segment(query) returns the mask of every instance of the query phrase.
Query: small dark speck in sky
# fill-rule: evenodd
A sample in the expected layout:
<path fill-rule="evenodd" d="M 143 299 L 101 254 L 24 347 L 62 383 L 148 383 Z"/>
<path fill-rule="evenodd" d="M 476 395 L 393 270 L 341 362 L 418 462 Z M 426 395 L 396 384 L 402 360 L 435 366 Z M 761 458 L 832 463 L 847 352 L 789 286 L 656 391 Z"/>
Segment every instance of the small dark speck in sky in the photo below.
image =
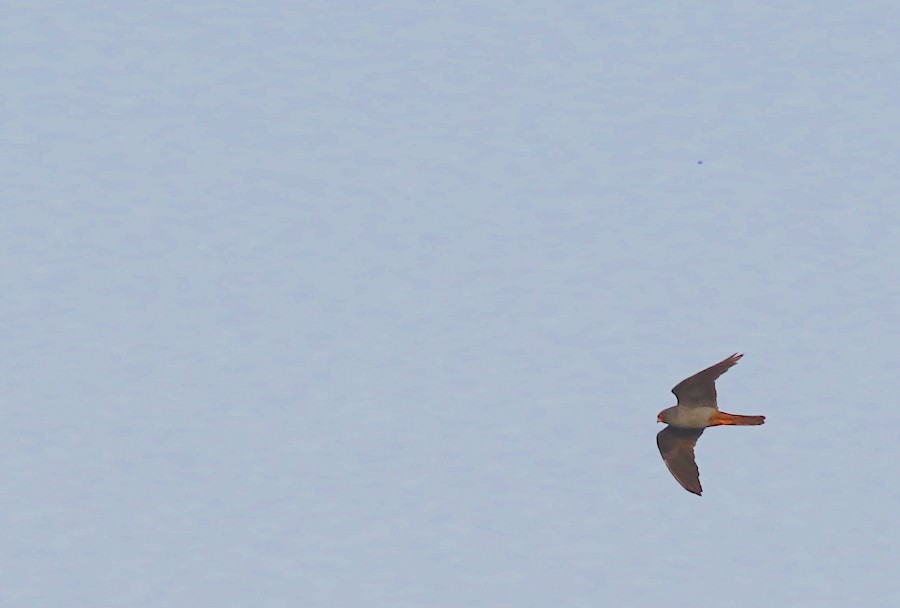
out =
<path fill-rule="evenodd" d="M 697 163 L 698 165 L 702 165 L 703 163 L 703 161 L 702 160 L 698 160 Z"/>

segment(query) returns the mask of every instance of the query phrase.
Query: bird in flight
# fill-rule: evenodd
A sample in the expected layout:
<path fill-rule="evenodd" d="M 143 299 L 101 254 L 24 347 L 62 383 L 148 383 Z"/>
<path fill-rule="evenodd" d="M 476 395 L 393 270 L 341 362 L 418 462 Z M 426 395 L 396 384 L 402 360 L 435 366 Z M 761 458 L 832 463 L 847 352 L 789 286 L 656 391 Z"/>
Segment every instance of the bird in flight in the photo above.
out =
<path fill-rule="evenodd" d="M 694 450 L 697 441 L 707 427 L 722 425 L 762 425 L 766 417 L 729 414 L 718 410 L 715 380 L 737 363 L 744 355 L 735 353 L 722 361 L 680 382 L 672 390 L 677 399 L 677 404 L 658 413 L 657 421 L 669 425 L 657 435 L 657 444 L 663 459 L 672 475 L 688 491 L 701 496 L 702 489 L 699 479 L 699 471 L 695 461 Z"/>

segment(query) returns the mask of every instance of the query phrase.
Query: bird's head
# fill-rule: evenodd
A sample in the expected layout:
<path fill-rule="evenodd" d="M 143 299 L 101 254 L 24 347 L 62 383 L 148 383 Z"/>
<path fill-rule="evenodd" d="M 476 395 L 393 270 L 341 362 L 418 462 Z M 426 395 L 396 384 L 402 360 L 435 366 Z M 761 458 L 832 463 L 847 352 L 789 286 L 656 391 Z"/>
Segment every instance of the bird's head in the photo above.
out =
<path fill-rule="evenodd" d="M 669 416 L 673 408 L 671 407 L 660 412 L 657 417 L 657 423 L 668 423 Z"/>

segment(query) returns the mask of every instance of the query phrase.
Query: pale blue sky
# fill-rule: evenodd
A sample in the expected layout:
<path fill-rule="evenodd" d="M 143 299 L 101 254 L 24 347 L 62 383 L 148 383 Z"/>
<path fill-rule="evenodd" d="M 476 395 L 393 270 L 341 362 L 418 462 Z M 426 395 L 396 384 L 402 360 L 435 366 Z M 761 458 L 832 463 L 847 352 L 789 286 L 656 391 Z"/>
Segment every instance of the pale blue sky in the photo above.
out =
<path fill-rule="evenodd" d="M 897 351 L 900 344 L 900 53 L 900 8 L 893 2 L 702 3 L 698 2 L 199 2 L 17 2 L 8 2 L 1 36 L 3 101 L 0 238 L 3 401 L 0 431 L 0 603 L 5 606 L 409 607 L 534 606 L 894 607 L 900 602 Z M 723 410 L 768 416 L 764 427 L 712 429 L 697 446 L 704 497 L 689 495 L 670 477 L 655 447 L 656 413 L 673 402 L 672 385 L 737 350 L 747 356 L 718 383 Z"/>

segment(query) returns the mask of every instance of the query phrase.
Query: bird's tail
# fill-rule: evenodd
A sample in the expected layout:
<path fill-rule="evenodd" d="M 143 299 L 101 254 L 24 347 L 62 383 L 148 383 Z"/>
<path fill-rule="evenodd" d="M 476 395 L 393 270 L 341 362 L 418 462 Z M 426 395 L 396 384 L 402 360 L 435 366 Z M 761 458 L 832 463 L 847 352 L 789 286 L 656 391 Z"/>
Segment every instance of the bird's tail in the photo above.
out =
<path fill-rule="evenodd" d="M 720 425 L 739 425 L 743 426 L 750 425 L 760 425 L 764 424 L 765 416 L 758 415 L 754 416 L 732 414 L 720 411 L 717 411 L 713 417 L 711 426 Z"/>

